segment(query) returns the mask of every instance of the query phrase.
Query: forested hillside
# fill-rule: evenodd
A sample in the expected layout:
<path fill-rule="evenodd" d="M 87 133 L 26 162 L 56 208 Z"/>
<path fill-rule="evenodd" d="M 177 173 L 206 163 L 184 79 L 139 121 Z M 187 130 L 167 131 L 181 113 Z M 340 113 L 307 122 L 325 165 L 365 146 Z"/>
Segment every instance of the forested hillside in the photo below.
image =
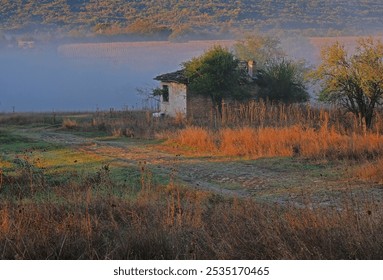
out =
<path fill-rule="evenodd" d="M 236 30 L 250 30 L 256 28 L 262 30 L 274 28 L 296 30 L 331 30 L 343 32 L 348 31 L 358 32 L 376 30 L 383 27 L 383 2 L 379 0 L 365 0 L 361 1 L 353 0 L 298 0 L 294 1 L 272 0 L 238 0 L 234 1 L 204 0 L 189 1 L 185 0 L 137 0 L 133 1 L 117 0 L 0 0 L 0 30 L 7 31 L 19 31 L 28 32 L 37 30 L 42 31 L 59 31 L 78 36 L 85 34 L 103 34 L 107 35 L 126 34 L 137 34 L 169 36 L 175 38 L 193 34 L 204 34 L 211 33 L 222 34 Z"/>

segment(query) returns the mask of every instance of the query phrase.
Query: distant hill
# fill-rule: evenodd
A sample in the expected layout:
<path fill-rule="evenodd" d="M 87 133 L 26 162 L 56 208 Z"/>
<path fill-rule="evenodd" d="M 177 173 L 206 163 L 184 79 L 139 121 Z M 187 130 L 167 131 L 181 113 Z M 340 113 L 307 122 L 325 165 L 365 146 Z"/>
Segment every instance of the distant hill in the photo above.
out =
<path fill-rule="evenodd" d="M 298 0 L 294 1 L 272 0 L 261 0 L 257 1 L 245 0 L 228 1 L 208 0 L 189 1 L 185 0 L 138 0 L 134 1 L 116 0 L 0 0 L 0 30 L 16 32 L 62 32 L 71 36 L 102 35 L 114 35 L 129 34 L 159 36 L 175 39 L 195 35 L 225 34 L 229 32 L 258 29 L 263 30 L 271 29 L 304 30 L 308 31 L 321 30 L 344 33 L 350 32 L 377 31 L 383 27 L 383 1 L 377 0 L 321 0 Z"/>

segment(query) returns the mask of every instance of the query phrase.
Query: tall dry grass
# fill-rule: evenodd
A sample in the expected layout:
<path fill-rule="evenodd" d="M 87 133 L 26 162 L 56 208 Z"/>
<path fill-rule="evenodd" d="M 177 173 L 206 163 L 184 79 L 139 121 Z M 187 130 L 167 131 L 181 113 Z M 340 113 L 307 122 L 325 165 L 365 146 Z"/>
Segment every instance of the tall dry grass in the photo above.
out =
<path fill-rule="evenodd" d="M 210 131 L 204 128 L 196 127 L 189 127 L 179 131 L 178 135 L 172 140 L 182 145 L 190 146 L 198 150 L 212 152 L 220 155 L 233 156 L 245 156 L 249 158 L 289 156 L 298 156 L 315 159 L 333 159 L 368 160 L 379 158 L 383 155 L 383 136 L 375 133 L 358 134 L 354 133 L 350 135 L 340 133 L 333 129 L 322 128 L 318 130 L 311 128 L 306 128 L 299 125 L 295 125 L 290 127 L 283 127 L 277 128 L 273 127 L 255 128 L 248 127 L 238 128 L 226 128 L 216 131 Z"/>
<path fill-rule="evenodd" d="M 219 125 L 214 128 L 231 127 L 241 127 L 245 126 L 254 127 L 290 127 L 298 124 L 304 127 L 319 129 L 323 127 L 333 128 L 338 132 L 343 134 L 358 133 L 363 133 L 367 131 L 363 125 L 362 121 L 353 114 L 343 110 L 335 106 L 328 106 L 322 107 L 318 105 L 304 104 L 292 104 L 276 103 L 261 100 L 257 101 L 251 101 L 247 103 L 233 103 L 223 104 L 222 112 L 222 116 L 217 115 Z M 378 110 L 373 122 L 373 131 L 380 133 L 383 131 L 383 112 Z"/>
<path fill-rule="evenodd" d="M 90 123 L 85 124 L 89 129 L 93 129 L 105 132 L 112 136 L 148 139 L 154 139 L 157 134 L 161 134 L 165 131 L 174 131 L 184 126 L 184 120 L 180 116 L 174 119 L 168 117 L 154 118 L 151 111 L 141 110 L 143 111 L 134 111 L 130 110 L 114 111 L 114 110 L 109 112 L 98 112 L 94 113 Z"/>
<path fill-rule="evenodd" d="M 248 158 L 291 156 L 312 159 L 343 160 L 350 160 L 358 163 L 353 174 L 360 179 L 382 182 L 383 166 L 382 162 L 383 156 L 383 112 L 378 110 L 375 115 L 371 129 L 367 129 L 363 124 L 363 120 L 350 113 L 334 107 L 326 107 L 322 108 L 309 105 L 283 104 L 275 104 L 262 101 L 253 101 L 246 104 L 224 104 L 221 117 L 216 113 L 215 118 L 200 122 L 198 126 L 190 124 L 174 133 L 168 134 L 167 137 L 174 146 L 182 146 L 182 153 L 189 153 L 187 147 L 191 147 L 190 153 L 205 153 L 228 156 L 240 156 Z"/>
<path fill-rule="evenodd" d="M 253 101 L 247 104 L 240 104 L 236 106 L 224 106 L 221 119 L 218 126 L 203 125 L 199 126 L 189 126 L 179 131 L 170 139 L 181 145 L 192 147 L 197 150 L 206 151 L 222 155 L 233 156 L 245 156 L 250 158 L 284 156 L 299 156 L 317 159 L 342 159 L 361 160 L 366 159 L 371 160 L 383 156 L 383 123 L 381 114 L 376 114 L 372 129 L 368 130 L 362 125 L 360 120 L 353 115 L 336 109 L 328 108 L 319 108 L 308 105 L 296 105 L 274 104 L 261 101 L 257 102 Z"/>
<path fill-rule="evenodd" d="M 173 134 L 168 134 L 172 137 L 174 137 L 174 139 L 177 143 L 199 149 L 199 150 L 204 151 L 216 152 L 215 137 L 214 133 L 202 127 L 191 126 L 181 130 L 177 133 Z"/>
<path fill-rule="evenodd" d="M 195 116 L 191 119 L 186 119 L 180 115 L 175 118 L 153 118 L 151 111 L 141 110 L 116 110 L 89 112 L 38 113 L 0 114 L 0 124 L 7 125 L 25 125 L 34 124 L 49 125 L 53 124 L 60 125 L 64 128 L 82 131 L 98 131 L 106 133 L 112 136 L 123 137 L 122 136 L 149 139 L 154 139 L 159 135 L 163 138 L 167 138 L 179 130 L 190 127 L 200 127 L 213 132 L 224 129 L 233 129 L 252 128 L 256 129 L 269 128 L 287 128 L 299 126 L 303 129 L 314 129 L 315 131 L 331 129 L 342 135 L 361 134 L 366 133 L 366 129 L 360 125 L 360 120 L 353 115 L 334 108 L 321 108 L 309 105 L 279 104 L 262 101 L 233 104 L 223 104 L 222 116 L 213 111 L 208 118 L 199 119 Z M 375 117 L 372 131 L 379 136 L 383 130 L 383 118 L 381 112 Z M 215 136 L 212 141 L 216 143 Z M 207 148 L 213 148 L 210 144 Z"/>
<path fill-rule="evenodd" d="M 259 204 L 249 199 L 227 198 L 208 192 L 189 189 L 178 186 L 173 182 L 167 185 L 153 185 L 143 173 L 141 190 L 134 192 L 134 186 L 125 186 L 121 188 L 108 179 L 109 173 L 105 171 L 80 182 L 68 181 L 61 185 L 51 186 L 39 184 L 35 192 L 28 192 L 29 187 L 27 183 L 7 177 L 1 190 L 0 209 L 0 259 L 7 259 L 381 259 L 383 255 L 383 234 L 381 230 L 383 223 L 383 207 L 372 197 L 363 195 L 363 200 L 351 193 L 344 193 L 338 208 L 323 207 L 313 208 L 308 204 L 302 204 L 302 207 Z M 14 198 L 15 184 L 19 184 L 19 198 Z M 119 188 L 123 193 L 116 192 Z"/>

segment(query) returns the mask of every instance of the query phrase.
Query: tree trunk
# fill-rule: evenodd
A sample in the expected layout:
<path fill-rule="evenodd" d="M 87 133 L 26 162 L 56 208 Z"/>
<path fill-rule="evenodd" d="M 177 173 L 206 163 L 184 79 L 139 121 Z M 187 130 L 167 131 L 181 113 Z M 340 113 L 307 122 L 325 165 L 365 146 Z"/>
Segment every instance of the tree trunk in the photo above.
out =
<path fill-rule="evenodd" d="M 373 114 L 373 110 L 369 110 L 366 114 L 364 118 L 366 127 L 367 129 L 371 129 L 372 125 Z"/>
<path fill-rule="evenodd" d="M 222 118 L 222 106 L 223 98 L 220 96 L 212 96 L 212 102 L 214 107 L 216 108 L 220 119 Z"/>

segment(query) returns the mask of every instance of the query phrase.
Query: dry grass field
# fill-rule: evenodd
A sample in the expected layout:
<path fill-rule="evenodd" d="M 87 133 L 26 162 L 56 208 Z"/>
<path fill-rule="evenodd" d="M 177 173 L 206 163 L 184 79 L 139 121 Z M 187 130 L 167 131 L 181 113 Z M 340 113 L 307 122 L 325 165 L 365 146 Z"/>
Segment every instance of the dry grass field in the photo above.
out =
<path fill-rule="evenodd" d="M 207 120 L 203 123 L 170 118 L 152 119 L 149 112 L 120 111 L 79 114 L 6 114 L 0 116 L 0 259 L 383 259 L 382 161 L 383 157 L 382 114 L 377 114 L 372 131 L 365 130 L 356 119 L 338 110 L 304 106 L 273 104 L 259 102 L 223 109 L 223 118 Z"/>

